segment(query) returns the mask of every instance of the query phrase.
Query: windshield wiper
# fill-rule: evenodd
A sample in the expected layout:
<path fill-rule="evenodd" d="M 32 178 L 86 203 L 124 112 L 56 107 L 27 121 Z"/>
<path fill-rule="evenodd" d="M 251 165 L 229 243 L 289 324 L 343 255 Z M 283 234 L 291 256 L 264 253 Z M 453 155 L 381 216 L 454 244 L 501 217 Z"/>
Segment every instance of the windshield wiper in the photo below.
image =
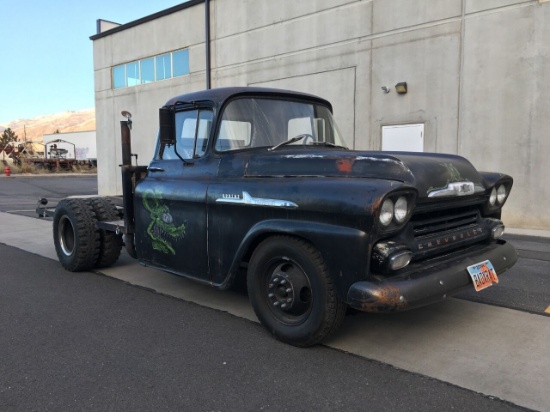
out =
<path fill-rule="evenodd" d="M 340 145 L 339 145 L 329 142 L 317 141 L 319 142 L 312 142 L 311 145 L 318 146 L 326 146 L 340 148 L 347 150 L 349 150 L 350 149 L 344 146 Z"/>
<path fill-rule="evenodd" d="M 284 141 L 268 149 L 268 151 L 273 151 L 280 147 L 297 142 L 301 140 L 307 136 L 310 136 L 307 134 L 302 134 L 297 136 L 296 136 L 286 141 Z"/>

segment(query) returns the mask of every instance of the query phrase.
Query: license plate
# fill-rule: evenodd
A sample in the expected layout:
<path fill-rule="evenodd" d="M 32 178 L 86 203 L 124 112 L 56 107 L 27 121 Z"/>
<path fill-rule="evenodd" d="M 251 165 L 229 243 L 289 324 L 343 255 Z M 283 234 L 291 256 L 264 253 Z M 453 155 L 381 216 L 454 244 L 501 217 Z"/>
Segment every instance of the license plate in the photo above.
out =
<path fill-rule="evenodd" d="M 496 272 L 492 264 L 489 260 L 484 261 L 467 267 L 468 272 L 473 282 L 476 291 L 480 291 L 494 284 L 499 282 Z"/>

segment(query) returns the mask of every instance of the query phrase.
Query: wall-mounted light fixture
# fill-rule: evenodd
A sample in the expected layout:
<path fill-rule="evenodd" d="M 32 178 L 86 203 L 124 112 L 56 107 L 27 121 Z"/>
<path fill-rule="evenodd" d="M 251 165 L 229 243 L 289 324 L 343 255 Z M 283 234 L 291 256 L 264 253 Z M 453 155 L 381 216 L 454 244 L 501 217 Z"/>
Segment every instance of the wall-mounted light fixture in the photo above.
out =
<path fill-rule="evenodd" d="M 406 94 L 408 91 L 407 83 L 405 82 L 400 82 L 395 85 L 396 92 L 399 94 Z"/>

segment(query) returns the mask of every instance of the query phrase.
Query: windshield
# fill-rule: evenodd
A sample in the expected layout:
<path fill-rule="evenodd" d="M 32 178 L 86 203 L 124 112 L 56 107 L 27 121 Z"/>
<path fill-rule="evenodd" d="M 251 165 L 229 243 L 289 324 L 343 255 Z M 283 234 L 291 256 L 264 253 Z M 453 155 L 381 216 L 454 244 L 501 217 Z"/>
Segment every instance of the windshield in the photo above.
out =
<path fill-rule="evenodd" d="M 310 145 L 345 146 L 329 109 L 325 106 L 305 102 L 260 98 L 241 98 L 232 101 L 227 105 L 223 113 L 215 145 L 216 151 L 224 151 L 264 147 L 274 148 L 282 144 L 297 145 Z"/>

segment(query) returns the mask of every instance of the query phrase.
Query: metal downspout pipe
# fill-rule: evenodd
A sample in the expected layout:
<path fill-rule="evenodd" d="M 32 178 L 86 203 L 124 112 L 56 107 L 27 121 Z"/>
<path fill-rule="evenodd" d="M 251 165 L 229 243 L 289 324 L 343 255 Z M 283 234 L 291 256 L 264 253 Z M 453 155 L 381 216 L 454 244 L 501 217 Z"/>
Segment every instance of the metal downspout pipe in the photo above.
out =
<path fill-rule="evenodd" d="M 205 0 L 205 31 L 206 29 L 205 38 L 206 62 L 206 89 L 211 89 L 211 63 L 210 40 L 210 0 Z"/>

